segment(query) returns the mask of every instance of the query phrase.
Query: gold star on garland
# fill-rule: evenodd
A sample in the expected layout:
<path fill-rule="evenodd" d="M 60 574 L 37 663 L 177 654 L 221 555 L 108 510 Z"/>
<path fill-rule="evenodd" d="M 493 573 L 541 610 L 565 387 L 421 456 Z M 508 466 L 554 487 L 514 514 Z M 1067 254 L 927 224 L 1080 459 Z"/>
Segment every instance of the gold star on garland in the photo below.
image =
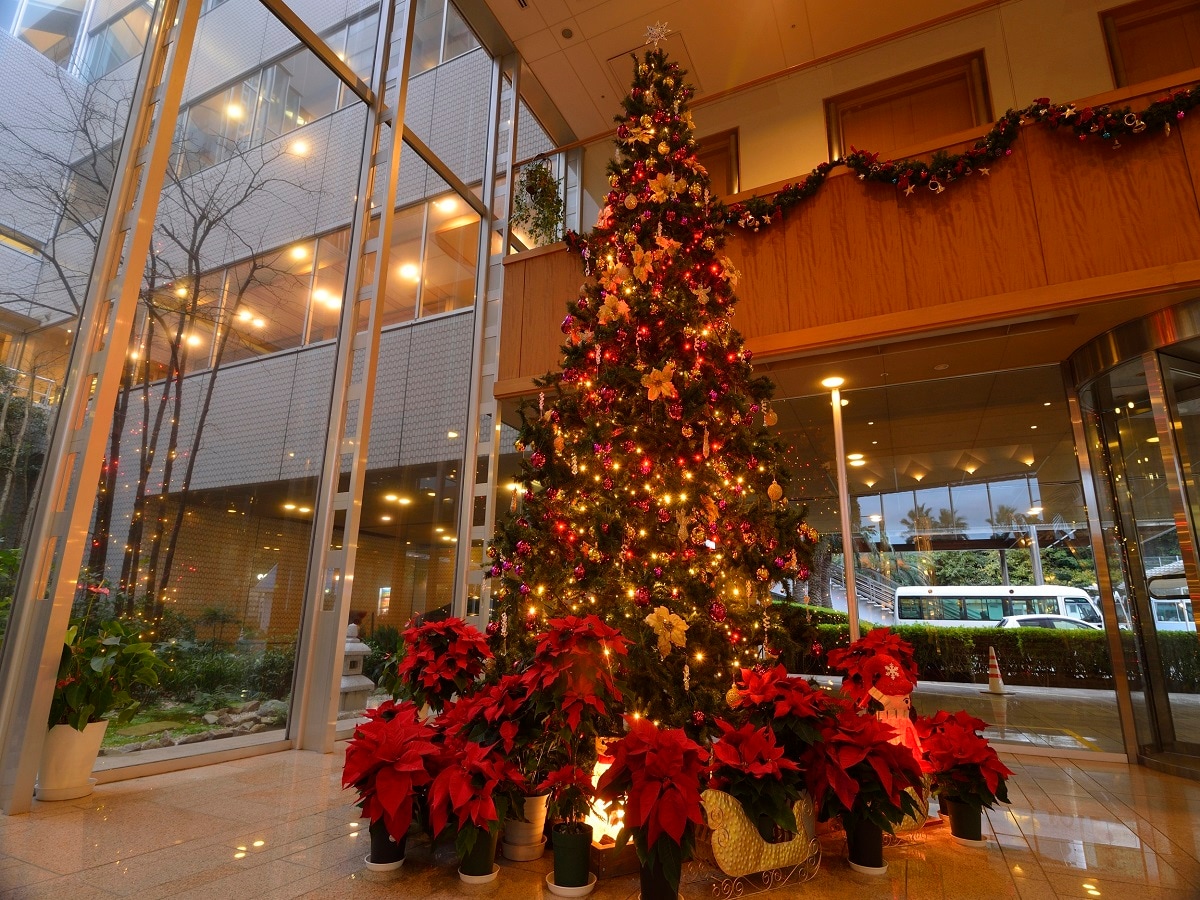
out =
<path fill-rule="evenodd" d="M 671 29 L 664 22 L 656 22 L 655 24 L 647 27 L 645 44 L 649 44 L 653 43 L 655 47 L 671 33 Z"/>

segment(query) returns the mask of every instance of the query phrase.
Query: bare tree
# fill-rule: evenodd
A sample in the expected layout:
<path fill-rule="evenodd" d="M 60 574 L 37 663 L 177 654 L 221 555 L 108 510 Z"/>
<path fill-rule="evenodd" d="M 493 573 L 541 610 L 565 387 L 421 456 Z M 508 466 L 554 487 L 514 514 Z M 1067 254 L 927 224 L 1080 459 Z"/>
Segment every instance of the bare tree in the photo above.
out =
<path fill-rule="evenodd" d="M 264 252 L 266 224 L 257 235 L 247 229 L 245 211 L 278 198 L 279 188 L 304 189 L 287 166 L 276 165 L 288 154 L 280 144 L 221 143 L 220 163 L 198 166 L 196 150 L 180 137 L 159 203 L 152 250 L 143 273 L 135 338 L 126 360 L 98 492 L 85 577 L 94 583 L 104 578 L 110 566 L 118 476 L 122 470 L 134 476 L 133 508 L 123 549 L 117 596 L 118 612 L 131 613 L 139 599 L 146 615 L 160 616 L 217 378 L 231 340 L 239 340 L 236 318 L 245 293 L 272 282 L 282 253 Z M 47 103 L 48 108 L 66 110 L 30 127 L 0 124 L 0 191 L 45 221 L 49 237 L 37 248 L 43 271 L 36 292 L 0 291 L 0 304 L 45 309 L 63 316 L 78 315 L 111 184 L 127 107 L 121 86 L 102 81 L 81 85 L 59 72 L 56 76 L 63 104 Z M 184 428 L 185 396 L 196 396 L 197 416 Z M 227 282 L 220 276 L 228 260 L 247 259 Z M 204 357 L 197 357 L 200 334 L 208 336 Z M 278 303 L 295 303 L 295 296 L 280 296 Z M 135 454 L 122 468 L 122 453 Z M 137 433 L 130 447 L 130 422 Z"/>

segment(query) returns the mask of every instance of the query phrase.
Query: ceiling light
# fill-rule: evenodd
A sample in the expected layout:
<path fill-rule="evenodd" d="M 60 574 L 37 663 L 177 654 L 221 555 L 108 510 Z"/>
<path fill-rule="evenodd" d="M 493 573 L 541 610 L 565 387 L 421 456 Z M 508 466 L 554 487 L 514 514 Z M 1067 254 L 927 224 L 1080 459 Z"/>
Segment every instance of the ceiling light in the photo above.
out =
<path fill-rule="evenodd" d="M 265 321 L 261 318 L 254 318 L 252 321 L 252 325 L 257 328 L 261 328 L 265 326 Z"/>
<path fill-rule="evenodd" d="M 243 309 L 238 312 L 237 318 L 241 321 L 248 321 L 254 316 L 249 310 Z"/>
<path fill-rule="evenodd" d="M 432 491 L 428 491 L 430 492 L 427 492 L 427 496 L 432 497 L 437 497 L 436 492 Z"/>
<path fill-rule="evenodd" d="M 404 497 L 398 500 L 399 505 L 408 505 L 412 502 L 410 498 Z"/>
<path fill-rule="evenodd" d="M 398 496 L 394 494 L 388 494 L 384 496 L 385 501 L 394 502 L 398 500 Z"/>
<path fill-rule="evenodd" d="M 405 263 L 400 266 L 399 273 L 402 277 L 412 281 L 417 281 L 419 278 L 419 267 L 413 263 Z"/>
<path fill-rule="evenodd" d="M 1159 443 L 1160 441 L 1159 437 L 1155 436 L 1148 437 L 1146 440 L 1147 443 Z"/>
<path fill-rule="evenodd" d="M 934 371 L 946 371 L 949 367 L 949 363 L 939 363 L 933 367 Z"/>
<path fill-rule="evenodd" d="M 459 432 L 451 430 L 447 434 L 449 439 L 455 439 L 459 437 Z"/>
<path fill-rule="evenodd" d="M 1027 512 L 1027 515 L 1036 516 L 1040 516 L 1043 511 L 1043 507 L 1034 505 L 1030 507 Z"/>
<path fill-rule="evenodd" d="M 391 522 L 393 518 L 391 515 L 381 515 L 380 520 L 384 522 Z"/>
<path fill-rule="evenodd" d="M 1047 407 L 1051 406 L 1051 402 L 1049 401 L 1047 401 L 1043 403 L 1044 408 L 1045 407 Z"/>
<path fill-rule="evenodd" d="M 445 531 L 444 527 L 439 526 L 434 529 L 436 533 L 442 533 Z"/>
<path fill-rule="evenodd" d="M 1035 430 L 1039 427 L 1036 425 L 1032 425 L 1030 426 L 1031 430 Z"/>
<path fill-rule="evenodd" d="M 311 508 L 306 506 L 298 507 L 298 511 L 302 513 L 307 513 L 311 512 Z"/>
<path fill-rule="evenodd" d="M 308 254 L 307 248 L 301 245 L 297 245 L 291 249 L 290 254 L 291 258 L 295 260 L 302 260 L 307 258 Z"/>
<path fill-rule="evenodd" d="M 452 197 L 447 197 L 434 203 L 434 206 L 443 213 L 452 213 L 457 209 L 458 201 Z"/>
<path fill-rule="evenodd" d="M 870 521 L 874 523 L 878 523 L 882 521 L 882 516 L 878 514 L 873 514 L 868 517 Z"/>
<path fill-rule="evenodd" d="M 295 510 L 297 506 L 293 503 L 287 503 L 282 507 L 286 510 Z"/>
<path fill-rule="evenodd" d="M 866 465 L 865 460 L 861 459 L 854 459 L 849 461 L 849 465 L 853 467 L 861 467 Z"/>
<path fill-rule="evenodd" d="M 847 455 L 847 460 L 859 460 L 863 459 L 863 453 L 852 453 Z"/>
<path fill-rule="evenodd" d="M 309 146 L 307 142 L 303 140 L 296 140 L 290 145 L 289 150 L 293 155 L 300 156 L 304 156 L 308 154 L 309 150 Z"/>
<path fill-rule="evenodd" d="M 241 105 L 236 103 L 231 103 L 226 106 L 225 112 L 227 117 L 234 120 L 239 120 L 244 117 L 245 111 Z"/>
<path fill-rule="evenodd" d="M 822 386 L 829 389 L 837 388 L 844 384 L 844 378 L 833 376 L 820 381 Z"/>
<path fill-rule="evenodd" d="M 188 289 L 185 287 L 178 287 L 175 292 L 177 296 L 182 298 L 187 297 L 188 293 Z"/>
<path fill-rule="evenodd" d="M 192 334 L 187 337 L 186 341 L 188 345 L 193 347 L 198 346 L 202 343 L 202 339 L 198 335 Z"/>

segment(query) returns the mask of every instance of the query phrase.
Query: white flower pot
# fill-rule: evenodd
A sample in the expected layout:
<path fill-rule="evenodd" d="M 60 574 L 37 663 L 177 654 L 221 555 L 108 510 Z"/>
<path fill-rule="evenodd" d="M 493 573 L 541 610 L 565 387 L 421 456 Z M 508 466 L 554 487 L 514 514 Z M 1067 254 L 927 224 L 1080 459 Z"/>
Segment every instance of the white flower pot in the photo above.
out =
<path fill-rule="evenodd" d="M 90 777 L 108 724 L 107 720 L 88 724 L 82 732 L 68 725 L 57 725 L 48 730 L 43 747 L 34 797 L 41 801 L 54 801 L 80 798 L 92 794 L 96 781 Z"/>
<path fill-rule="evenodd" d="M 528 821 L 521 822 L 511 817 L 505 820 L 502 847 L 505 858 L 516 861 L 537 859 L 543 855 L 546 843 L 544 833 L 548 794 L 524 797 L 524 816 Z"/>

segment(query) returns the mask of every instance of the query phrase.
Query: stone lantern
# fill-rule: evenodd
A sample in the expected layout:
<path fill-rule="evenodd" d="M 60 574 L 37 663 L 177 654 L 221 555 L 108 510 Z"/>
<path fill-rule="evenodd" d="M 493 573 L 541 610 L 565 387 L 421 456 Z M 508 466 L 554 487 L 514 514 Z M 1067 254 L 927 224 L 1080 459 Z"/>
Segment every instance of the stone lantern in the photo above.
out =
<path fill-rule="evenodd" d="M 339 713 L 350 713 L 359 712 L 365 709 L 369 697 L 375 685 L 363 672 L 365 659 L 372 649 L 358 638 L 358 626 L 352 623 L 347 626 L 340 690 Z"/>

